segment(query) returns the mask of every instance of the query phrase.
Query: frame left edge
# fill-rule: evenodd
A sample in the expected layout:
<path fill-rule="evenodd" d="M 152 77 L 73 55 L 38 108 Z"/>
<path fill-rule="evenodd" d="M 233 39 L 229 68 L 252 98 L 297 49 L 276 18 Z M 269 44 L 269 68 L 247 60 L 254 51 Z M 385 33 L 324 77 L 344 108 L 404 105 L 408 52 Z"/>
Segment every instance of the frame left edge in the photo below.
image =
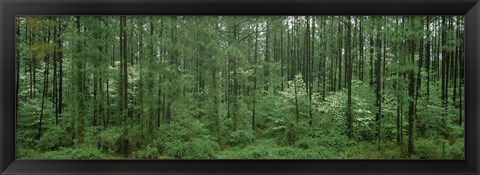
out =
<path fill-rule="evenodd" d="M 15 22 L 14 11 L 8 8 L 8 4 L 13 3 L 4 0 L 0 0 L 0 24 L 1 28 L 0 37 L 2 40 L 0 44 L 0 50 L 1 56 L 0 63 L 1 67 L 0 76 L 0 97 L 0 147 L 0 174 L 4 174 L 5 170 L 15 161 L 15 143 L 10 141 L 15 140 L 15 117 L 9 117 L 15 114 L 15 104 L 7 100 L 12 98 L 13 100 L 15 91 L 11 86 L 4 86 L 10 84 L 15 84 L 15 77 L 7 77 L 7 75 L 13 75 L 10 73 L 15 73 L 15 67 L 10 65 L 14 65 L 15 59 L 10 59 L 13 57 L 12 52 L 5 52 L 15 48 L 15 35 L 7 35 L 15 30 L 15 25 L 10 24 Z"/>

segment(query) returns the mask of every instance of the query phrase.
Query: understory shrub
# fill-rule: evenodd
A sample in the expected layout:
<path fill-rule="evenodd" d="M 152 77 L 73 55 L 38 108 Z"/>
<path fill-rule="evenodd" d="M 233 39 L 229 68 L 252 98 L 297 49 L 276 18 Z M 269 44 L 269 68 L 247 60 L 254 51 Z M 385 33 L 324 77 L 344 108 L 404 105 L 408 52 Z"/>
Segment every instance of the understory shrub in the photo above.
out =
<path fill-rule="evenodd" d="M 132 158 L 139 159 L 157 159 L 159 154 L 159 153 L 158 149 L 154 146 L 150 145 L 147 145 L 146 147 L 140 150 L 136 151 L 133 152 L 131 156 Z"/>
<path fill-rule="evenodd" d="M 96 146 L 83 144 L 79 146 L 72 148 L 63 148 L 56 151 L 45 152 L 42 156 L 42 158 L 47 159 L 104 159 L 107 157 L 106 156 L 102 151 L 95 147 Z"/>
<path fill-rule="evenodd" d="M 450 147 L 450 157 L 454 159 L 464 159 L 465 157 L 465 153 L 464 149 L 465 143 L 464 145 L 464 140 L 463 138 L 455 141 Z"/>
<path fill-rule="evenodd" d="M 72 151 L 72 158 L 75 159 L 103 159 L 106 157 L 104 153 L 96 147 L 92 145 L 83 145 L 73 150 Z"/>
<path fill-rule="evenodd" d="M 165 149 L 164 154 L 169 157 L 176 159 L 210 159 L 215 158 L 215 154 L 219 149 L 219 145 L 215 142 L 210 140 L 206 140 L 195 138 L 190 141 L 184 142 L 182 142 L 178 140 L 172 142 L 168 142 Z"/>
<path fill-rule="evenodd" d="M 120 141 L 123 131 L 123 129 L 119 127 L 112 127 L 105 129 L 106 130 L 100 132 L 97 138 L 98 138 L 98 144 L 101 149 L 105 152 L 110 154 L 120 152 L 121 148 L 120 149 L 120 145 L 116 144 Z"/>
<path fill-rule="evenodd" d="M 416 149 L 415 151 L 417 156 L 421 159 L 438 159 L 442 158 L 445 153 L 441 151 L 444 149 L 445 143 L 444 141 L 438 142 L 435 141 L 430 139 L 426 139 L 420 138 L 415 141 L 416 143 Z"/>
<path fill-rule="evenodd" d="M 60 147 L 66 146 L 68 137 L 67 138 L 68 134 L 66 131 L 59 127 L 52 127 L 45 131 L 45 132 L 38 142 L 37 147 L 41 150 L 52 150 L 57 149 Z"/>
<path fill-rule="evenodd" d="M 247 145 L 252 143 L 254 140 L 254 134 L 252 130 L 237 130 L 239 131 L 232 132 L 230 135 L 229 142 L 228 142 L 230 146 L 236 146 L 243 147 Z"/>

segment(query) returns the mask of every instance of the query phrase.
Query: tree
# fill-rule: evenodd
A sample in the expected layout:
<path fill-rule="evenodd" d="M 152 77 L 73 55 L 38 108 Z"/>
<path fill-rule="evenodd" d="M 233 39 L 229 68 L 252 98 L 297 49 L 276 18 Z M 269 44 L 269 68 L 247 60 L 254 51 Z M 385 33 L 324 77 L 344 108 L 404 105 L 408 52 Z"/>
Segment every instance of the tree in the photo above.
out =
<path fill-rule="evenodd" d="M 381 99 L 382 101 L 381 94 L 381 76 L 380 72 L 381 64 L 381 44 L 380 33 L 377 31 L 381 28 L 377 25 L 376 42 L 375 41 L 377 50 L 376 55 L 375 73 L 376 81 L 375 79 L 376 89 L 375 91 L 376 95 L 376 109 L 377 107 L 376 114 L 376 120 L 375 118 L 377 125 L 377 137 L 379 143 L 381 140 L 381 110 L 382 112 L 381 105 Z M 379 18 L 376 18 L 376 22 L 379 21 Z"/>
<path fill-rule="evenodd" d="M 346 45 L 347 55 L 346 53 L 347 65 L 347 83 L 348 90 L 347 111 L 347 136 L 352 139 L 353 134 L 352 127 L 353 123 L 352 114 L 352 75 L 353 59 L 351 55 L 351 38 L 350 40 L 351 32 L 351 19 L 349 15 L 347 18 L 347 24 Z"/>
<path fill-rule="evenodd" d="M 408 136 L 409 134 L 408 141 L 408 156 L 411 156 L 414 152 L 414 117 L 415 113 L 414 100 L 414 91 L 415 83 L 414 74 L 414 70 L 415 69 L 411 68 L 408 72 L 409 85 L 408 88 L 409 101 L 408 114 Z M 412 36 L 408 36 L 407 40 L 408 42 L 408 50 L 410 55 L 409 58 L 411 64 L 415 63 L 414 62 L 415 52 L 415 42 Z M 411 23 L 414 23 L 414 21 L 410 19 L 407 20 Z"/>
<path fill-rule="evenodd" d="M 121 64 L 122 64 L 121 70 L 123 73 L 121 77 L 122 77 L 123 84 L 121 85 L 122 97 L 122 107 L 121 111 L 123 111 L 122 116 L 123 114 L 123 123 L 126 124 L 127 122 L 127 117 L 129 113 L 128 106 L 128 92 L 127 94 L 128 88 L 128 68 L 127 47 L 126 25 L 127 20 L 125 16 L 121 16 L 120 19 L 120 56 L 122 60 Z"/>

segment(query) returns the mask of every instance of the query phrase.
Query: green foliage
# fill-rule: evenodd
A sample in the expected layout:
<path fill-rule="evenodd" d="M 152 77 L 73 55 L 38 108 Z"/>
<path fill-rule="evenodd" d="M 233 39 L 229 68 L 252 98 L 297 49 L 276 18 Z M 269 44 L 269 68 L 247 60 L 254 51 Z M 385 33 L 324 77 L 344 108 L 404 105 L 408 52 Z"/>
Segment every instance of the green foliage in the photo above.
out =
<path fill-rule="evenodd" d="M 428 139 L 420 139 L 416 140 L 416 155 L 421 159 L 440 159 L 444 157 L 445 155 L 445 148 L 447 143 L 444 140 L 436 141 Z"/>
<path fill-rule="evenodd" d="M 302 119 L 306 119 L 308 115 L 309 109 L 309 103 L 306 85 L 301 74 L 296 74 L 294 80 L 292 80 L 287 82 L 289 88 L 287 88 L 283 91 L 280 91 L 279 94 L 282 97 L 281 100 L 276 102 L 277 107 L 278 107 L 285 113 L 289 113 L 295 115 L 295 110 L 297 106 L 296 103 L 298 103 L 299 113 L 299 118 Z"/>
<path fill-rule="evenodd" d="M 232 132 L 230 135 L 230 137 L 228 143 L 231 146 L 236 146 L 243 147 L 252 143 L 253 143 L 254 139 L 255 139 L 254 134 L 252 130 L 237 130 L 239 131 Z"/>
<path fill-rule="evenodd" d="M 232 159 L 230 158 L 239 159 L 330 159 L 338 157 L 338 152 L 335 151 L 322 146 L 317 146 L 306 149 L 294 147 L 277 145 L 275 140 L 259 140 L 252 145 L 239 149 L 237 146 L 228 150 L 224 150 L 219 156 L 219 158 L 225 158 Z"/>
<path fill-rule="evenodd" d="M 110 154 L 120 152 L 120 148 L 121 149 L 117 143 L 120 141 L 123 132 L 121 127 L 110 127 L 99 133 L 97 138 L 98 142 L 99 148 L 105 152 L 109 153 Z"/>
<path fill-rule="evenodd" d="M 195 138 L 191 140 L 184 142 L 178 140 L 171 142 L 167 143 L 166 146 L 164 153 L 165 155 L 175 159 L 208 159 L 215 158 L 215 153 L 219 150 L 219 146 L 216 142 L 209 140 Z"/>
<path fill-rule="evenodd" d="M 16 154 L 17 159 L 21 158 L 24 159 L 39 159 L 37 158 L 42 157 L 38 154 L 42 154 L 38 149 L 30 147 L 25 147 L 22 145 L 17 145 Z"/>
<path fill-rule="evenodd" d="M 260 128 L 261 129 L 266 129 L 268 125 L 272 124 L 270 123 L 276 121 L 276 118 L 284 118 L 286 113 L 283 113 L 282 109 L 277 106 L 278 101 L 282 100 L 281 99 L 280 97 L 273 93 L 269 93 L 266 95 L 261 97 L 258 101 L 257 111 L 256 126 Z"/>
<path fill-rule="evenodd" d="M 343 134 L 341 135 L 337 133 L 330 133 L 330 134 L 319 138 L 318 141 L 320 145 L 325 147 L 333 149 L 340 152 L 344 149 L 354 145 L 354 142 L 344 135 Z"/>
<path fill-rule="evenodd" d="M 462 75 L 463 54 L 454 52 L 463 48 L 462 17 L 350 17 L 346 16 L 232 17 L 155 16 L 151 17 L 25 17 L 17 17 L 18 81 L 16 129 L 17 158 L 80 159 L 339 159 L 401 159 L 405 158 L 428 159 L 464 159 L 464 90 Z M 413 104 L 413 123 L 409 121 L 409 104 Z M 408 147 L 409 136 L 413 136 L 413 150 Z M 450 59 L 439 59 L 437 55 L 448 55 Z M 349 126 L 354 134 L 347 136 Z"/>
<path fill-rule="evenodd" d="M 44 151 L 47 150 L 51 150 L 58 149 L 58 148 L 66 146 L 68 143 L 68 135 L 66 131 L 59 127 L 50 127 L 39 140 L 37 146 L 40 150 Z"/>
<path fill-rule="evenodd" d="M 385 159 L 399 159 L 403 157 L 404 157 L 400 151 L 399 150 L 398 146 L 396 146 L 394 147 L 389 149 L 383 150 L 382 154 L 383 154 L 382 158 Z M 364 155 L 367 156 L 369 155 Z"/>
<path fill-rule="evenodd" d="M 273 122 L 271 122 L 270 127 L 265 131 L 268 136 L 276 139 L 277 143 L 281 145 L 293 145 L 295 142 L 309 134 L 309 130 L 307 122 L 303 121 L 302 121 L 298 123 L 293 119 L 290 117 L 286 117 L 283 119 L 273 119 Z"/>
<path fill-rule="evenodd" d="M 85 128 L 84 138 L 84 142 L 82 143 L 89 145 L 99 145 L 98 137 L 100 132 L 103 131 L 103 127 L 97 126 L 89 126 Z M 71 138 L 69 138 L 69 143 L 71 143 Z M 67 136 L 69 136 L 67 132 L 66 135 Z"/>
<path fill-rule="evenodd" d="M 33 146 L 37 144 L 36 138 L 38 137 L 38 129 L 40 122 L 40 117 L 41 107 L 40 103 L 42 98 L 33 98 L 24 103 L 21 103 L 18 111 L 17 112 L 17 134 L 16 141 L 29 146 Z M 44 106 L 45 109 L 42 123 L 42 127 L 44 132 L 42 135 L 46 134 L 45 133 L 45 128 L 49 128 L 53 123 L 52 119 L 53 119 L 52 113 L 53 109 L 50 103 L 47 102 L 46 106 Z M 54 128 L 51 130 L 55 130 L 60 128 Z"/>
<path fill-rule="evenodd" d="M 73 159 L 101 159 L 105 157 L 106 157 L 102 151 L 93 146 L 81 146 L 77 148 L 72 150 L 71 154 Z"/>
<path fill-rule="evenodd" d="M 465 143 L 463 138 L 459 139 L 458 139 L 452 144 L 451 144 L 449 149 L 450 151 L 450 157 L 454 159 L 464 159 L 465 157 L 465 150 L 464 152 Z"/>
<path fill-rule="evenodd" d="M 203 126 L 205 125 L 201 123 L 197 120 L 193 119 L 190 120 L 192 121 L 183 120 L 176 122 L 172 122 L 168 124 L 161 125 L 158 129 L 156 133 L 156 138 L 161 140 L 167 142 L 178 140 L 185 141 L 192 140 L 193 138 L 197 138 L 202 137 L 208 135 L 209 131 Z"/>
<path fill-rule="evenodd" d="M 358 137 L 370 137 L 374 131 L 374 125 L 375 113 L 373 104 L 367 103 L 374 100 L 374 95 L 366 84 L 360 81 L 352 81 L 352 90 L 353 128 L 356 132 Z M 347 109 L 347 95 L 345 91 L 340 91 L 338 92 L 329 94 L 324 101 L 318 102 L 316 105 L 316 110 L 318 110 L 320 116 L 318 120 L 319 125 L 330 132 L 345 132 L 346 128 L 345 124 L 346 120 L 345 114 Z"/>
<path fill-rule="evenodd" d="M 209 131 L 198 120 L 192 119 L 194 121 L 180 120 L 180 121 L 162 125 L 158 129 L 156 133 L 155 139 L 153 141 L 151 146 L 156 147 L 160 153 L 169 157 L 174 158 L 180 158 L 189 157 L 191 158 L 208 157 L 212 156 L 212 150 L 216 150 L 212 145 L 217 142 L 213 142 L 214 138 L 209 135 Z M 191 152 L 196 154 L 194 155 L 186 155 Z M 203 148 L 204 145 L 210 148 Z"/>
<path fill-rule="evenodd" d="M 253 144 L 243 148 L 235 147 L 222 151 L 218 156 L 219 159 L 242 159 L 257 158 L 259 159 L 264 158 L 269 156 L 273 150 L 277 147 L 276 142 L 275 140 L 262 140 L 258 141 Z"/>
<path fill-rule="evenodd" d="M 133 126 L 129 128 L 127 135 L 129 146 L 128 144 L 129 149 L 134 150 L 139 150 L 143 148 L 146 144 L 147 140 L 147 138 L 143 131 L 141 127 L 137 126 Z"/>
<path fill-rule="evenodd" d="M 106 157 L 107 157 L 102 151 L 91 145 L 80 145 L 80 146 L 73 148 L 64 148 L 57 151 L 47 152 L 44 153 L 41 157 L 41 158 L 48 159 L 97 159 L 102 159 Z"/>
<path fill-rule="evenodd" d="M 248 108 L 243 98 L 244 97 L 237 97 L 237 98 L 233 100 L 232 112 L 233 122 L 230 128 L 243 129 L 251 128 L 251 116 L 252 116 L 251 112 Z"/>
<path fill-rule="evenodd" d="M 371 142 L 361 142 L 351 147 L 347 147 L 345 151 L 343 153 L 342 157 L 346 159 L 377 159 L 381 158 L 380 153 L 378 147 L 378 145 L 370 143 Z"/>
<path fill-rule="evenodd" d="M 158 150 L 155 146 L 147 145 L 145 148 L 135 151 L 132 153 L 131 157 L 135 159 L 157 159 L 159 155 L 159 151 Z"/>

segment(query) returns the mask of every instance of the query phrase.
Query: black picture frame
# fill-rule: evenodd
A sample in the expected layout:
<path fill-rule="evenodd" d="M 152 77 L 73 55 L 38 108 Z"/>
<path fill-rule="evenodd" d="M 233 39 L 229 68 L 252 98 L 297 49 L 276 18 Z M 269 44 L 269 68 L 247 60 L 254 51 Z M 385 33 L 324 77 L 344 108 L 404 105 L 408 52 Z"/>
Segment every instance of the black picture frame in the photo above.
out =
<path fill-rule="evenodd" d="M 478 175 L 480 171 L 480 150 L 479 89 L 478 84 L 480 80 L 479 64 L 480 52 L 480 3 L 476 0 L 136 0 L 0 0 L 0 36 L 1 40 L 0 49 L 0 169 L 0 175 L 21 174 L 447 174 Z M 175 160 L 21 160 L 15 160 L 15 53 L 15 19 L 16 15 L 465 15 L 465 160 Z"/>

